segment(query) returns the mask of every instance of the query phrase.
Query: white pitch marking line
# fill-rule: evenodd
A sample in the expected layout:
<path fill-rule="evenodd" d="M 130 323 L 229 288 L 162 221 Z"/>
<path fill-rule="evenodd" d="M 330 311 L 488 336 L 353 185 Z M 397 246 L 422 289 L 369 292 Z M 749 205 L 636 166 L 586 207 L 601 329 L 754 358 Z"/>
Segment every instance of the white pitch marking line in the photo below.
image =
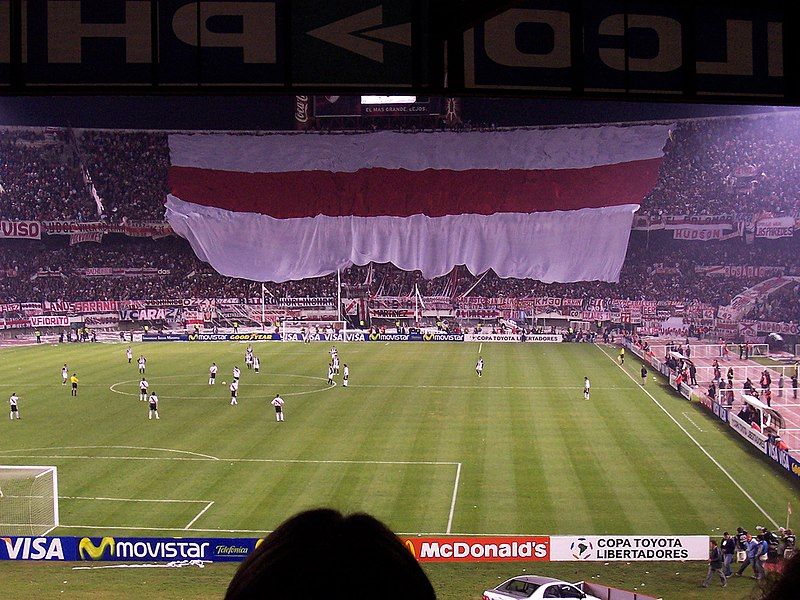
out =
<path fill-rule="evenodd" d="M 208 561 L 193 559 L 185 561 L 176 561 L 168 563 L 151 563 L 129 564 L 106 565 L 94 566 L 74 566 L 71 570 L 94 570 L 117 569 L 130 569 L 157 568 L 161 569 L 166 568 L 179 568 L 185 566 L 197 566 L 202 568 L 206 564 L 211 564 L 213 561 Z"/>
<path fill-rule="evenodd" d="M 90 449 L 128 449 L 152 451 L 170 452 L 174 453 L 191 455 L 200 457 L 211 460 L 220 460 L 219 458 L 211 455 L 203 454 L 190 451 L 162 448 L 150 447 L 128 446 L 91 445 L 93 446 L 67 446 L 45 447 L 5 450 L 1 450 L 0 454 L 7 455 L 8 452 L 24 452 L 44 450 Z"/>
<path fill-rule="evenodd" d="M 210 501 L 204 500 L 168 499 L 152 499 L 130 498 L 97 497 L 75 496 L 61 496 L 60 494 L 59 499 L 78 500 L 101 501 L 131 502 L 152 503 L 184 503 L 205 504 Z M 46 497 L 41 495 L 6 495 L 7 498 L 23 498 L 30 499 L 35 498 L 40 499 Z"/>
<path fill-rule="evenodd" d="M 704 430 L 689 416 L 686 412 L 682 412 L 682 415 L 700 432 L 704 432 Z"/>
<path fill-rule="evenodd" d="M 189 530 L 194 523 L 215 503 L 213 501 L 209 501 L 207 505 L 190 521 L 184 529 Z"/>
<path fill-rule="evenodd" d="M 452 530 L 452 525 L 456 503 L 461 471 L 462 463 L 459 462 L 457 465 L 456 476 L 454 485 L 452 498 L 448 520 L 446 533 L 450 534 Z"/>
<path fill-rule="evenodd" d="M 358 388 L 391 389 L 432 389 L 483 390 L 574 390 L 576 386 L 486 386 L 464 385 L 421 385 L 399 384 L 359 384 Z M 593 387 L 592 390 L 624 390 L 635 389 L 631 386 L 614 386 L 610 387 Z M 322 392 L 334 386 L 329 386 L 324 388 L 284 395 L 296 396 L 306 394 Z M 275 387 L 275 384 L 248 383 L 246 387 Z M 109 388 L 115 393 L 128 396 L 138 396 L 138 393 L 126 392 Z M 193 397 L 165 396 L 169 399 L 196 399 Z M 308 387 L 301 384 L 288 384 L 283 387 Z M 113 388 L 118 385 L 131 382 L 119 382 L 110 386 Z M 207 384 L 186 384 L 188 385 L 207 386 Z M 642 387 L 637 383 L 637 387 Z"/>
<path fill-rule="evenodd" d="M 6 458 L 21 458 L 83 459 L 92 460 L 102 459 L 109 460 L 162 460 L 200 462 L 223 462 L 254 463 L 309 464 L 339 464 L 394 465 L 417 465 L 450 466 L 460 464 L 456 462 L 432 461 L 398 461 L 348 460 L 308 460 L 294 459 L 224 458 L 212 459 L 189 457 L 147 457 L 113 456 L 65 455 L 24 455 L 2 454 Z"/>
<path fill-rule="evenodd" d="M 690 434 L 660 402 L 646 389 L 637 385 L 637 387 L 649 397 L 686 435 L 722 472 L 745 496 L 774 526 L 776 529 L 780 526 L 775 519 L 766 512 L 758 503 L 708 451 Z M 626 374 L 631 380 L 636 381 L 620 364 L 601 347 L 597 343 L 595 345 L 606 357 Z"/>
<path fill-rule="evenodd" d="M 193 532 L 233 533 L 241 533 L 266 534 L 271 532 L 268 530 L 236 529 L 226 529 L 212 528 L 208 529 L 202 528 L 192 528 L 192 529 L 164 527 L 147 527 L 125 526 L 104 526 L 82 525 L 59 525 L 59 528 L 70 529 L 101 530 L 145 531 L 184 532 L 188 531 Z"/>
<path fill-rule="evenodd" d="M 479 354 L 481 353 L 482 349 L 482 341 L 479 345 Z"/>
<path fill-rule="evenodd" d="M 125 498 L 97 497 L 71 496 L 59 496 L 60 499 L 82 500 L 101 501 L 137 502 L 148 503 L 187 503 L 202 504 L 211 502 L 213 505 L 213 501 L 199 500 L 173 499 L 147 499 Z"/>
<path fill-rule="evenodd" d="M 118 385 L 126 385 L 136 382 L 136 380 L 126 380 L 128 381 L 116 382 L 107 388 L 112 392 L 121 395 L 132 397 L 138 396 L 139 393 L 127 392 L 116 389 Z M 334 385 L 321 388 L 316 388 L 306 391 L 282 394 L 285 396 L 290 397 L 320 393 L 324 392 L 336 386 L 335 382 Z M 162 399 L 173 400 L 196 400 L 196 396 L 178 396 L 162 395 Z M 279 376 L 298 377 L 325 381 L 325 378 L 299 375 L 295 375 L 275 374 Z M 259 383 L 248 383 L 246 387 L 273 387 L 274 389 L 275 384 Z M 312 384 L 279 384 L 285 387 L 312 387 Z M 207 383 L 196 383 L 191 383 L 181 384 L 184 386 L 194 386 L 209 387 Z M 182 376 L 164 376 L 159 379 L 174 379 Z"/>

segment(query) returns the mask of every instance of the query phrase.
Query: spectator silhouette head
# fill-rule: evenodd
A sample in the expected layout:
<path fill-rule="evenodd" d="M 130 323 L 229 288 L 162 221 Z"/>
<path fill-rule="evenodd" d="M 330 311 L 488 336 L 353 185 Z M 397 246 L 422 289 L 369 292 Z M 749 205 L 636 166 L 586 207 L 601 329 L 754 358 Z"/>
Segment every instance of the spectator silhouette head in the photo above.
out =
<path fill-rule="evenodd" d="M 798 590 L 800 590 L 800 553 L 796 553 L 792 558 L 785 563 L 782 573 L 778 578 L 774 579 L 770 578 L 761 595 L 760 600 L 793 600 L 797 598 Z"/>
<path fill-rule="evenodd" d="M 379 597 L 390 600 L 435 600 L 435 593 L 423 570 L 401 541 L 382 523 L 370 515 L 359 513 L 345 516 L 334 509 L 316 509 L 299 513 L 283 523 L 265 539 L 238 569 L 227 590 L 226 600 L 242 600 L 254 598 L 273 600 L 310 600 L 323 597 L 336 600 L 357 597 Z"/>

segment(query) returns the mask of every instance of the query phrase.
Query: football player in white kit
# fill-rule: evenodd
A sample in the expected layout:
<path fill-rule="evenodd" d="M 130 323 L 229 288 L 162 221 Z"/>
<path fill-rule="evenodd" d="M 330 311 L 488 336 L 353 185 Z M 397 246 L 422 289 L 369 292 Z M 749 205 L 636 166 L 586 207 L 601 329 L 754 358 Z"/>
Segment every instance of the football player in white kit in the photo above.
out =
<path fill-rule="evenodd" d="M 478 377 L 482 377 L 482 373 L 484 365 L 484 361 L 483 360 L 480 356 L 476 364 L 476 373 Z"/>
<path fill-rule="evenodd" d="M 590 398 L 590 382 L 587 376 L 584 379 L 584 399 L 589 400 Z"/>
<path fill-rule="evenodd" d="M 347 388 L 349 384 L 349 369 L 346 363 L 343 366 L 343 381 L 342 383 L 344 388 Z"/>
<path fill-rule="evenodd" d="M 160 419 L 158 408 L 158 398 L 154 391 L 149 395 L 149 419 L 152 419 L 154 415 L 157 420 Z"/>
<path fill-rule="evenodd" d="M 9 400 L 10 408 L 10 418 L 12 421 L 15 417 L 18 421 L 21 417 L 19 412 L 18 405 L 19 398 L 14 391 L 11 396 Z"/>
<path fill-rule="evenodd" d="M 209 377 L 208 384 L 210 385 L 214 385 L 216 380 L 216 376 L 218 369 L 218 368 L 215 362 L 212 362 L 212 364 L 209 369 Z"/>
<path fill-rule="evenodd" d="M 143 376 L 139 384 L 140 388 L 140 401 L 147 401 L 147 395 L 149 384 Z"/>
<path fill-rule="evenodd" d="M 284 404 L 284 400 L 280 396 L 278 393 L 275 398 L 270 403 L 275 407 L 276 421 L 279 422 L 283 422 L 284 420 L 283 408 Z"/>
<path fill-rule="evenodd" d="M 68 369 L 66 362 L 61 370 L 62 382 L 62 386 L 66 386 L 68 378 L 69 378 Z"/>
<path fill-rule="evenodd" d="M 231 383 L 229 387 L 231 394 L 231 398 L 230 405 L 237 405 L 238 403 L 237 397 L 238 393 L 238 389 L 239 385 L 236 380 Z"/>

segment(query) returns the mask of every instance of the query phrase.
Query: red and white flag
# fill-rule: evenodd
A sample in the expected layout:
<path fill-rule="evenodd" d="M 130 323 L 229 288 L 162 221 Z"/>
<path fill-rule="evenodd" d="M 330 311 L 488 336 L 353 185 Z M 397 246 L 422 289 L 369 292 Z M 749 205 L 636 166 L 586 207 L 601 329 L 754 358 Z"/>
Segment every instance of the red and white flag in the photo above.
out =
<path fill-rule="evenodd" d="M 634 125 L 469 132 L 235 135 L 221 134 L 170 135 L 171 164 L 166 216 L 175 232 L 189 240 L 196 254 L 224 275 L 266 281 L 282 281 L 326 275 L 354 264 L 391 262 L 403 270 L 420 270 L 428 279 L 446 274 L 456 265 L 465 264 L 474 275 L 492 268 L 500 276 L 563 282 L 590 280 L 617 281 L 624 260 L 634 212 L 656 181 L 669 128 L 664 125 Z"/>

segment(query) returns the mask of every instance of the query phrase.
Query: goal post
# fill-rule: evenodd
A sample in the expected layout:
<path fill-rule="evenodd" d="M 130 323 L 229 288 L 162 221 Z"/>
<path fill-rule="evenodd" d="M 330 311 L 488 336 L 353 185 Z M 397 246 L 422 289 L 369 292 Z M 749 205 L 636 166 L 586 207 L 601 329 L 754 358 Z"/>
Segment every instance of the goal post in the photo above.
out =
<path fill-rule="evenodd" d="M 335 341 L 341 336 L 347 333 L 347 321 L 327 320 L 314 321 L 300 320 L 284 320 L 281 325 L 281 339 L 284 341 Z"/>
<path fill-rule="evenodd" d="M 0 466 L 0 535 L 20 535 L 43 536 L 59 526 L 58 479 L 56 466 Z"/>

